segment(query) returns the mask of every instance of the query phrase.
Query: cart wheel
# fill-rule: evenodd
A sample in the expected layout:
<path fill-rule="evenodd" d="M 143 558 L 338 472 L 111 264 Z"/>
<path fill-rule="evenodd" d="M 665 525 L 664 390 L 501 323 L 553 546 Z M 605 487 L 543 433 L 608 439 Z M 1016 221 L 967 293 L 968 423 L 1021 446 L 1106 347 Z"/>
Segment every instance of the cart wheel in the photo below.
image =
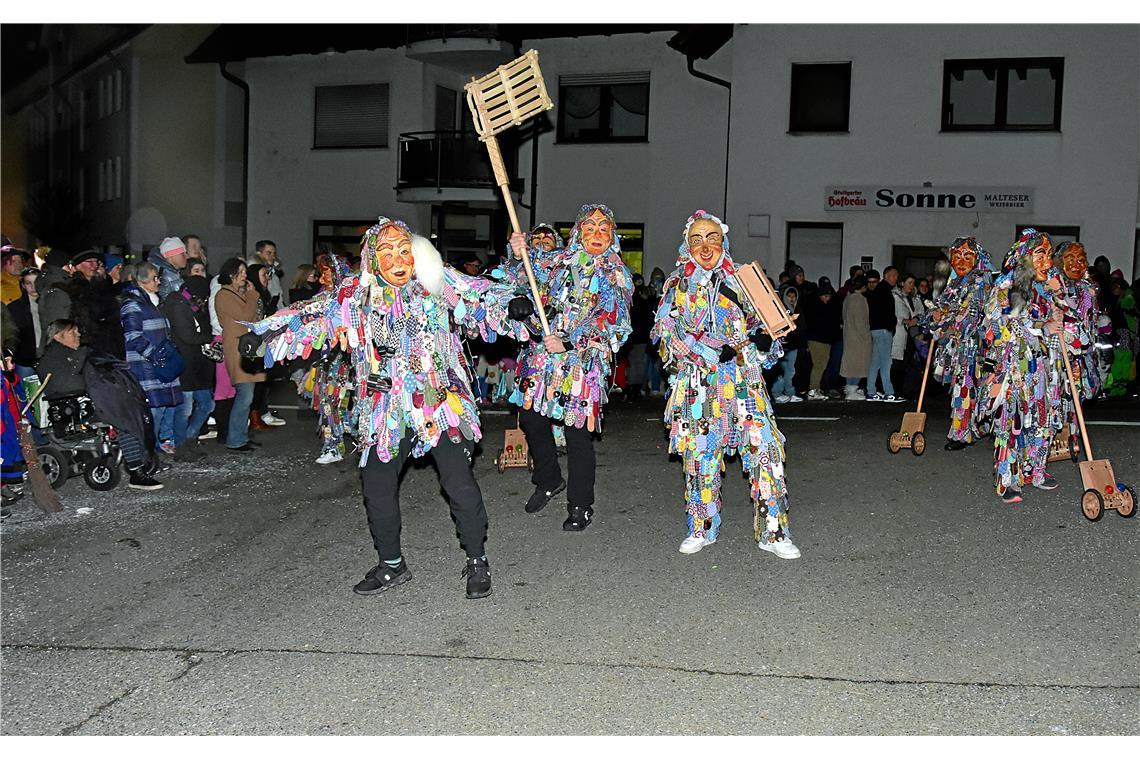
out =
<path fill-rule="evenodd" d="M 527 458 L 527 468 L 529 472 L 533 473 L 535 468 L 534 457 L 528 453 Z"/>
<path fill-rule="evenodd" d="M 52 488 L 57 491 L 64 486 L 70 474 L 70 462 L 66 454 L 60 448 L 50 445 L 46 445 L 38 448 L 37 452 L 39 465 Z"/>
<path fill-rule="evenodd" d="M 890 433 L 888 440 L 888 449 L 891 454 L 897 454 L 901 449 L 901 444 L 898 438 L 898 432 Z"/>
<path fill-rule="evenodd" d="M 505 462 L 505 450 L 500 450 L 500 454 L 495 460 L 495 465 L 497 469 L 500 474 L 504 473 L 506 469 Z"/>
<path fill-rule="evenodd" d="M 89 460 L 84 468 L 83 475 L 85 481 L 90 488 L 96 491 L 111 491 L 121 482 L 122 472 L 113 454 Z"/>
<path fill-rule="evenodd" d="M 1125 485 L 1118 489 L 1123 499 L 1121 506 L 1118 508 L 1118 512 L 1121 517 L 1127 518 L 1131 517 L 1135 514 L 1136 502 L 1135 492 L 1132 487 Z"/>
<path fill-rule="evenodd" d="M 911 448 L 912 452 L 915 456 L 921 456 L 925 450 L 925 435 L 921 432 L 915 432 L 912 436 L 911 442 L 912 444 Z"/>
<path fill-rule="evenodd" d="M 1089 489 L 1083 492 L 1081 503 L 1081 509 L 1084 516 L 1090 521 L 1094 522 L 1099 520 L 1103 516 L 1104 503 L 1101 495 L 1096 489 Z"/>

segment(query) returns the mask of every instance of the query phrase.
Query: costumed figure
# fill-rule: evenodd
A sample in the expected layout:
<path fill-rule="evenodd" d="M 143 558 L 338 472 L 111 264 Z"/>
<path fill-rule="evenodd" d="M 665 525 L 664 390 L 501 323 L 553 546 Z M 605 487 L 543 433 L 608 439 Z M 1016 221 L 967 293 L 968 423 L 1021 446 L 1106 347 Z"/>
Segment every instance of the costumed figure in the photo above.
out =
<path fill-rule="evenodd" d="M 754 536 L 759 548 L 789 560 L 801 556 L 789 535 L 784 440 L 776 425 L 772 404 L 761 373 L 783 357 L 781 342 L 771 340 L 737 280 L 727 237 L 728 227 L 706 211 L 696 211 L 687 221 L 675 270 L 667 280 L 650 339 L 658 345 L 664 368 L 673 371 L 664 420 L 670 431 L 670 451 L 682 457 L 686 481 L 688 535 L 680 546 L 681 553 L 693 553 L 716 541 L 721 523 L 721 484 L 725 455 L 740 454 L 743 471 L 749 477 L 754 513 Z"/>
<path fill-rule="evenodd" d="M 933 308 L 919 319 L 923 329 L 932 333 L 937 344 L 933 365 L 934 376 L 941 382 L 950 384 L 950 422 L 945 449 L 950 451 L 961 450 L 983 437 L 978 392 L 982 377 L 982 344 L 980 328 L 993 280 L 992 264 L 987 253 L 973 236 L 956 238 L 949 249 L 950 278 L 935 300 Z"/>
<path fill-rule="evenodd" d="M 552 334 L 522 347 L 517 366 L 516 386 L 510 401 L 521 407 L 520 420 L 535 466 L 532 482 L 537 486 L 524 508 L 529 514 L 542 510 L 554 495 L 567 488 L 568 514 L 562 529 L 581 532 L 589 525 L 594 514 L 595 455 L 591 434 L 600 431 L 614 357 L 630 333 L 631 274 L 621 259 L 613 212 L 602 204 L 587 204 L 580 209 L 566 249 L 552 252 L 548 272 L 540 276 L 543 265 L 534 267 L 536 281 L 544 280 L 539 307 L 553 312 L 549 322 Z M 564 482 L 558 463 L 552 424 L 565 426 L 568 472 Z M 521 260 L 526 241 L 520 232 L 510 238 L 515 257 Z M 523 276 L 515 284 L 527 283 Z"/>
<path fill-rule="evenodd" d="M 995 488 L 1006 503 L 1019 502 L 1026 483 L 1043 490 L 1054 490 L 1058 483 L 1045 470 L 1052 438 L 1064 425 L 1061 403 L 1062 389 L 1066 382 L 1060 350 L 1064 320 L 1073 311 L 1052 261 L 1052 246 L 1048 235 L 1028 227 L 1005 256 L 1002 270 L 991 290 L 981 328 L 985 348 L 987 401 L 986 416 L 993 419 Z"/>
<path fill-rule="evenodd" d="M 15 375 L 11 352 L 5 349 L 3 358 L 4 364 L 3 370 L 0 374 L 0 482 L 3 492 L 3 503 L 5 507 L 22 496 L 26 465 L 24 454 L 19 440 L 20 406 L 24 402 L 22 386 Z"/>
<path fill-rule="evenodd" d="M 318 413 L 318 427 L 322 442 L 321 452 L 315 463 L 323 465 L 342 461 L 345 452 L 344 437 L 346 425 L 352 418 L 355 381 L 351 357 L 334 342 L 326 342 L 322 347 L 321 358 L 313 365 L 301 386 L 301 394 L 310 401 L 312 409 Z M 316 263 L 319 287 L 318 295 L 330 291 L 352 273 L 345 259 L 329 253 L 319 255 Z"/>
<path fill-rule="evenodd" d="M 1088 277 L 1088 263 L 1086 250 L 1080 242 L 1071 241 L 1060 244 L 1054 254 L 1054 264 L 1063 275 L 1062 280 L 1066 295 L 1074 310 L 1065 317 L 1065 338 L 1072 349 L 1071 364 L 1082 402 L 1094 398 L 1103 387 L 1104 377 L 1095 349 L 1098 332 L 1098 313 L 1096 288 Z M 1062 402 L 1064 417 L 1071 436 L 1080 435 L 1071 392 L 1067 383 L 1062 387 Z"/>
<path fill-rule="evenodd" d="M 515 297 L 513 288 L 444 268 L 440 255 L 427 239 L 414 235 L 404 223 L 383 217 L 365 233 L 362 243 L 362 272 L 343 278 L 334 289 L 249 326 L 255 338 L 243 339 L 243 354 L 257 353 L 260 340 L 265 342 L 265 364 L 307 355 L 333 341 L 349 356 L 354 372 L 364 505 L 379 561 L 353 589 L 359 594 L 376 594 L 412 578 L 400 546 L 401 517 L 398 499 L 399 476 L 406 458 L 433 454 L 466 557 L 467 598 L 481 598 L 491 593 L 491 572 L 483 550 L 488 522 L 481 493 L 472 473 L 472 451 L 481 434 L 478 411 L 471 392 L 472 375 L 456 330 L 475 330 L 490 343 L 499 333 L 524 341 L 530 336 L 522 321 L 534 313 L 529 300 Z"/>

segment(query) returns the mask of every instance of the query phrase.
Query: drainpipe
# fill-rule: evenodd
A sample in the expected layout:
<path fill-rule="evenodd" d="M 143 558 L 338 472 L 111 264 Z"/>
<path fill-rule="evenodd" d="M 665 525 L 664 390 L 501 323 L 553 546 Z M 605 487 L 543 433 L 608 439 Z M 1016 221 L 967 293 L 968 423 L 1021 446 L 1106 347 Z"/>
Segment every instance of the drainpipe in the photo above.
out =
<path fill-rule="evenodd" d="M 243 210 L 241 256 L 244 259 L 248 251 L 248 220 L 249 216 L 248 197 L 249 160 L 250 89 L 248 83 L 226 70 L 227 62 L 219 62 L 219 71 L 221 76 L 228 81 L 237 86 L 243 91 L 243 176 L 242 199 Z"/>
<path fill-rule="evenodd" d="M 694 55 L 687 55 L 687 69 L 692 76 L 722 86 L 728 90 L 728 113 L 726 123 L 726 156 L 725 161 L 723 218 L 727 218 L 727 207 L 729 184 L 729 155 L 731 128 L 731 111 L 732 99 L 731 82 L 694 69 Z"/>

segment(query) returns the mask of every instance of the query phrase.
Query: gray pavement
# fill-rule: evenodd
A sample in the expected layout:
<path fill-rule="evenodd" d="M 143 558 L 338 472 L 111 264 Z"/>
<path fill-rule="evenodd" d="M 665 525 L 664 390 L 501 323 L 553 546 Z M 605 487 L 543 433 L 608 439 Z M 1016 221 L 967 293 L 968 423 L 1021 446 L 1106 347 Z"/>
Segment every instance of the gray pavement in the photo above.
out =
<path fill-rule="evenodd" d="M 1022 504 L 1006 507 L 993 494 L 988 444 L 952 454 L 943 450 L 945 397 L 932 401 L 926 456 L 887 453 L 886 438 L 909 405 L 829 402 L 788 405 L 782 415 L 841 419 L 783 421 L 788 441 L 792 533 L 804 556 L 789 562 L 756 550 L 739 462 L 730 461 L 722 538 L 694 556 L 677 553 L 684 531 L 680 463 L 669 460 L 659 422 L 661 402 L 612 403 L 599 453 L 597 519 L 583 535 L 562 532 L 563 497 L 535 516 L 521 511 L 531 487 L 525 470 L 495 471 L 491 460 L 513 415 L 488 415 L 477 471 L 488 510 L 495 594 L 482 601 L 462 598 L 462 554 L 431 464 L 409 466 L 403 483 L 404 543 L 413 582 L 376 597 L 356 597 L 350 588 L 375 561 L 352 464 L 317 467 L 313 418 L 306 412 L 284 411 L 289 426 L 262 433 L 259 453 L 238 456 L 208 442 L 209 459 L 164 473 L 164 491 L 95 493 L 75 479 L 61 491 L 66 511 L 46 517 L 26 498 L 2 527 L 2 734 L 1136 734 L 1140 728 L 1140 659 L 1137 642 L 1140 521 L 1110 513 L 1093 525 L 1079 513 L 1080 478 L 1074 464 L 1053 465 L 1062 488 L 1050 493 L 1031 490 Z M 1111 458 L 1119 480 L 1140 482 L 1137 427 L 1091 427 L 1096 455 Z M 1140 421 L 1135 401 L 1090 407 L 1091 419 Z"/>

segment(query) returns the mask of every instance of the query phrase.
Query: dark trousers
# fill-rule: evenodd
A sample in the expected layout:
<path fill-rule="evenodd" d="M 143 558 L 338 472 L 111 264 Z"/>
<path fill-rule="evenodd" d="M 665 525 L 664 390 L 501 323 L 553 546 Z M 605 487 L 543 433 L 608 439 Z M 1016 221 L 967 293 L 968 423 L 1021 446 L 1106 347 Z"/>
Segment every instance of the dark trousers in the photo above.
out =
<path fill-rule="evenodd" d="M 487 515 L 479 488 L 472 471 L 471 453 L 474 447 L 472 442 L 465 440 L 455 444 L 445 437 L 441 437 L 439 444 L 430 450 L 438 469 L 441 486 L 447 494 L 461 544 L 468 557 L 478 558 L 483 556 L 488 524 Z M 374 450 L 370 452 L 366 466 L 361 471 L 364 504 L 368 522 L 375 546 L 381 560 L 394 560 L 401 556 L 400 536 L 402 523 L 399 502 L 399 483 L 403 467 L 413 446 L 413 438 L 407 435 L 402 442 L 397 456 L 388 462 L 382 462 Z"/>
<path fill-rule="evenodd" d="M 596 462 L 593 441 L 588 429 L 565 426 L 567 457 L 567 493 L 568 505 L 576 507 L 588 507 L 593 505 Z M 519 415 L 520 426 L 524 432 L 535 467 L 531 483 L 545 490 L 553 490 L 562 480 L 554 439 L 551 420 L 532 410 L 522 409 Z"/>

